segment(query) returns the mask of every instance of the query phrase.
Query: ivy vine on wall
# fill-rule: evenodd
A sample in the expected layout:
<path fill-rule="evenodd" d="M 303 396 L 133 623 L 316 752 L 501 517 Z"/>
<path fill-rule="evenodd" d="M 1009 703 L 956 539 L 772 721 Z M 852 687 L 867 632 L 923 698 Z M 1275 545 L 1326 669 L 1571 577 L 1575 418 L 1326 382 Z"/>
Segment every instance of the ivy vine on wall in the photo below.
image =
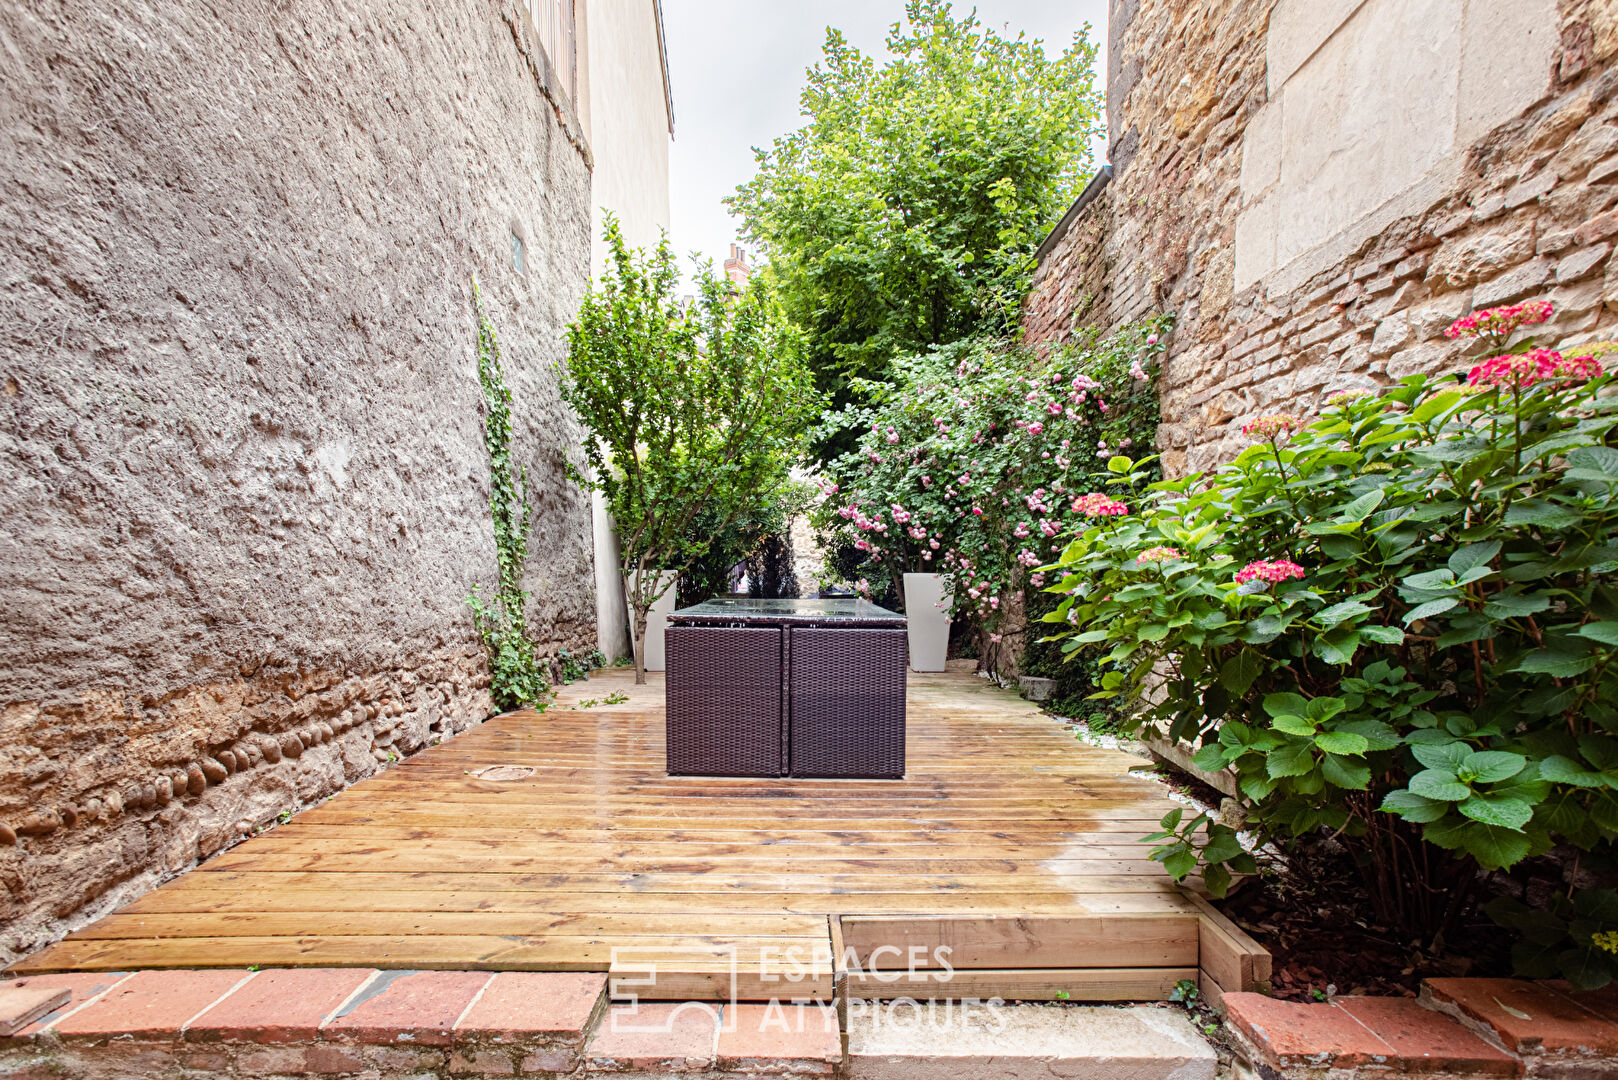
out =
<path fill-rule="evenodd" d="M 528 593 L 522 589 L 522 575 L 526 560 L 531 511 L 527 498 L 526 471 L 511 458 L 512 396 L 504 381 L 500 347 L 475 277 L 471 285 L 478 324 L 478 373 L 485 404 L 484 437 L 490 467 L 490 506 L 496 550 L 498 580 L 492 595 L 485 595 L 481 585 L 475 585 L 467 600 L 478 633 L 488 655 L 491 677 L 490 691 L 497 707 L 503 711 L 528 706 L 542 709 L 551 696 L 546 662 L 538 656 L 527 631 L 525 610 Z"/>

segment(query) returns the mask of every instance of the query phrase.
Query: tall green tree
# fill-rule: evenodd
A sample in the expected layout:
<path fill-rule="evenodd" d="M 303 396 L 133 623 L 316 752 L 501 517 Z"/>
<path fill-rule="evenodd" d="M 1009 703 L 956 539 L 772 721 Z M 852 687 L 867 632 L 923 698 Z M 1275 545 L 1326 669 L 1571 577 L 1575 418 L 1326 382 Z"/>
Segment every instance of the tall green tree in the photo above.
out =
<path fill-rule="evenodd" d="M 765 254 L 787 313 L 808 333 L 809 360 L 821 388 L 840 405 L 851 398 L 849 378 L 886 379 L 891 359 L 981 332 L 1003 333 L 1014 325 L 1034 267 L 1033 252 L 1091 174 L 1090 142 L 1101 128 L 1094 76 L 1095 49 L 1083 27 L 1059 56 L 1048 56 L 1040 42 L 997 34 L 971 14 L 958 19 L 944 0 L 908 0 L 905 21 L 892 26 L 881 66 L 828 29 L 822 63 L 809 70 L 800 105 L 808 123 L 757 154 L 758 173 L 726 202 Z"/>
<path fill-rule="evenodd" d="M 801 334 L 786 320 L 767 285 L 758 282 L 739 294 L 705 267 L 698 267 L 695 302 L 683 305 L 674 293 L 680 276 L 666 239 L 651 253 L 628 249 L 615 218 L 608 217 L 605 229 L 610 263 L 599 284 L 583 299 L 577 319 L 568 327 L 569 358 L 561 374 L 561 394 L 589 432 L 583 449 L 590 468 L 575 475 L 581 483 L 603 492 L 618 528 L 638 681 L 644 682 L 644 638 L 649 609 L 666 590 L 659 571 L 687 572 L 734 523 L 774 497 L 799 449 L 801 436 L 819 404 L 802 359 Z M 710 522 L 708 536 L 692 531 L 699 516 Z"/>

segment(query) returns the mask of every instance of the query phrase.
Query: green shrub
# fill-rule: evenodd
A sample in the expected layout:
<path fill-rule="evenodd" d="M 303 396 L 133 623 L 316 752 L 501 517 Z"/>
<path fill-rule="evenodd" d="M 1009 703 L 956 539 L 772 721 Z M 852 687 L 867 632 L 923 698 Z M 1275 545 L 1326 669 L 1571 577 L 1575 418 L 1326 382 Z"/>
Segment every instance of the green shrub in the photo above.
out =
<path fill-rule="evenodd" d="M 934 572 L 949 575 L 955 616 L 997 633 L 1030 571 L 1062 550 L 1056 538 L 1067 503 L 1107 474 L 1103 464 L 1115 449 L 1154 439 L 1159 405 L 1151 376 L 1173 319 L 1160 315 L 1107 336 L 1091 335 L 1042 355 L 997 339 L 970 339 L 896 362 L 897 384 L 861 383 L 872 404 L 829 413 L 816 437 L 829 444 L 841 433 L 853 433 L 857 448 L 833 462 L 824 485 L 827 496 L 815 521 L 830 548 L 854 547 L 865 559 L 853 565 L 832 559 L 864 595 L 900 593 L 903 573 Z"/>
<path fill-rule="evenodd" d="M 1334 833 L 1363 863 L 1378 919 L 1431 941 L 1469 907 L 1482 870 L 1502 870 L 1559 845 L 1605 853 L 1618 835 L 1618 453 L 1611 445 L 1618 407 L 1596 359 L 1505 345 L 1519 327 L 1548 318 L 1549 304 L 1480 312 L 1456 323 L 1451 336 L 1477 336 L 1490 354 L 1466 379 L 1413 377 L 1379 393 L 1338 395 L 1312 425 L 1281 415 L 1249 424 L 1255 443 L 1217 473 L 1157 483 L 1132 514 L 1090 517 L 1061 556 L 1063 603 L 1046 620 L 1066 625 L 1064 648 L 1108 648 L 1101 697 L 1138 707 L 1132 722 L 1196 745 L 1199 766 L 1236 772 L 1258 840 L 1281 842 L 1323 829 Z M 1247 860 L 1233 836 L 1166 821 L 1156 855 L 1181 878 L 1199 864 L 1215 894 Z M 1121 457 L 1110 464 L 1122 485 L 1142 466 Z"/>

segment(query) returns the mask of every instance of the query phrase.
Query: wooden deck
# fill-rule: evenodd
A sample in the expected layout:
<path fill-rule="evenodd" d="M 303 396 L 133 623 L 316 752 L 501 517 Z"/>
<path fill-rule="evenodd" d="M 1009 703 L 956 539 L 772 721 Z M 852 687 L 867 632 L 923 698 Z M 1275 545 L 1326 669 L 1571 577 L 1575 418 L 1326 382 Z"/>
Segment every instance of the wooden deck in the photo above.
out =
<path fill-rule="evenodd" d="M 966 672 L 911 676 L 907 776 L 902 782 L 670 778 L 663 773 L 662 681 L 636 689 L 630 672 L 619 668 L 563 689 L 557 708 L 502 716 L 432 748 L 206 863 L 11 969 L 12 973 L 176 967 L 359 965 L 383 967 L 614 971 L 624 992 L 650 997 L 827 997 L 838 976 L 867 996 L 926 996 L 939 980 L 937 946 L 950 946 L 951 996 L 1061 997 L 1097 1000 L 1164 997 L 1177 980 L 1195 977 L 1210 931 L 1198 904 L 1175 887 L 1138 841 L 1172 805 L 1159 784 L 1127 774 L 1138 758 L 1081 744 L 1032 706 Z M 480 781 L 472 772 L 499 765 L 533 767 L 532 776 L 508 782 Z M 616 691 L 630 695 L 625 704 L 575 707 Z M 924 971 L 905 975 L 914 946 Z"/>

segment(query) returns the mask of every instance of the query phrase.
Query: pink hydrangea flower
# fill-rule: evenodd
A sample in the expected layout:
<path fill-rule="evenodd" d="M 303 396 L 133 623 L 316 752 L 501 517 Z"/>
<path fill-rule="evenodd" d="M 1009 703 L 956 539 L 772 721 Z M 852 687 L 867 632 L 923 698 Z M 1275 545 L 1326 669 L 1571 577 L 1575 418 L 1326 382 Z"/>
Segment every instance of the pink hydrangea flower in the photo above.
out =
<path fill-rule="evenodd" d="M 1267 441 L 1275 441 L 1283 434 L 1300 429 L 1302 425 L 1301 420 L 1290 414 L 1277 414 L 1257 418 L 1242 427 L 1243 434 L 1256 435 Z"/>
<path fill-rule="evenodd" d="M 1523 354 L 1509 354 L 1492 357 L 1475 366 L 1468 375 L 1467 384 L 1473 387 L 1515 386 L 1523 389 L 1540 381 L 1582 382 L 1603 374 L 1601 364 L 1592 356 L 1566 357 L 1554 350 L 1538 348 Z"/>
<path fill-rule="evenodd" d="M 1554 312 L 1554 305 L 1549 301 L 1537 301 L 1513 305 L 1507 305 L 1475 312 L 1457 319 L 1444 333 L 1448 338 L 1457 339 L 1463 336 L 1480 336 L 1505 337 L 1520 326 L 1535 325 L 1547 321 Z"/>
<path fill-rule="evenodd" d="M 1128 513 L 1126 505 L 1103 494 L 1093 492 L 1075 498 L 1071 505 L 1072 512 L 1092 517 L 1099 516 L 1122 516 Z"/>
<path fill-rule="evenodd" d="M 1352 388 L 1336 392 L 1326 398 L 1326 404 L 1331 407 L 1340 407 L 1352 401 L 1371 395 L 1371 391 L 1363 388 Z"/>
<path fill-rule="evenodd" d="M 1235 574 L 1235 582 L 1244 583 L 1255 579 L 1274 584 L 1293 578 L 1302 578 L 1306 575 L 1304 568 L 1288 560 L 1260 560 L 1250 563 Z"/>
<path fill-rule="evenodd" d="M 1137 565 L 1144 565 L 1179 559 L 1183 556 L 1180 551 L 1170 546 L 1154 546 L 1140 553 L 1136 560 Z"/>

